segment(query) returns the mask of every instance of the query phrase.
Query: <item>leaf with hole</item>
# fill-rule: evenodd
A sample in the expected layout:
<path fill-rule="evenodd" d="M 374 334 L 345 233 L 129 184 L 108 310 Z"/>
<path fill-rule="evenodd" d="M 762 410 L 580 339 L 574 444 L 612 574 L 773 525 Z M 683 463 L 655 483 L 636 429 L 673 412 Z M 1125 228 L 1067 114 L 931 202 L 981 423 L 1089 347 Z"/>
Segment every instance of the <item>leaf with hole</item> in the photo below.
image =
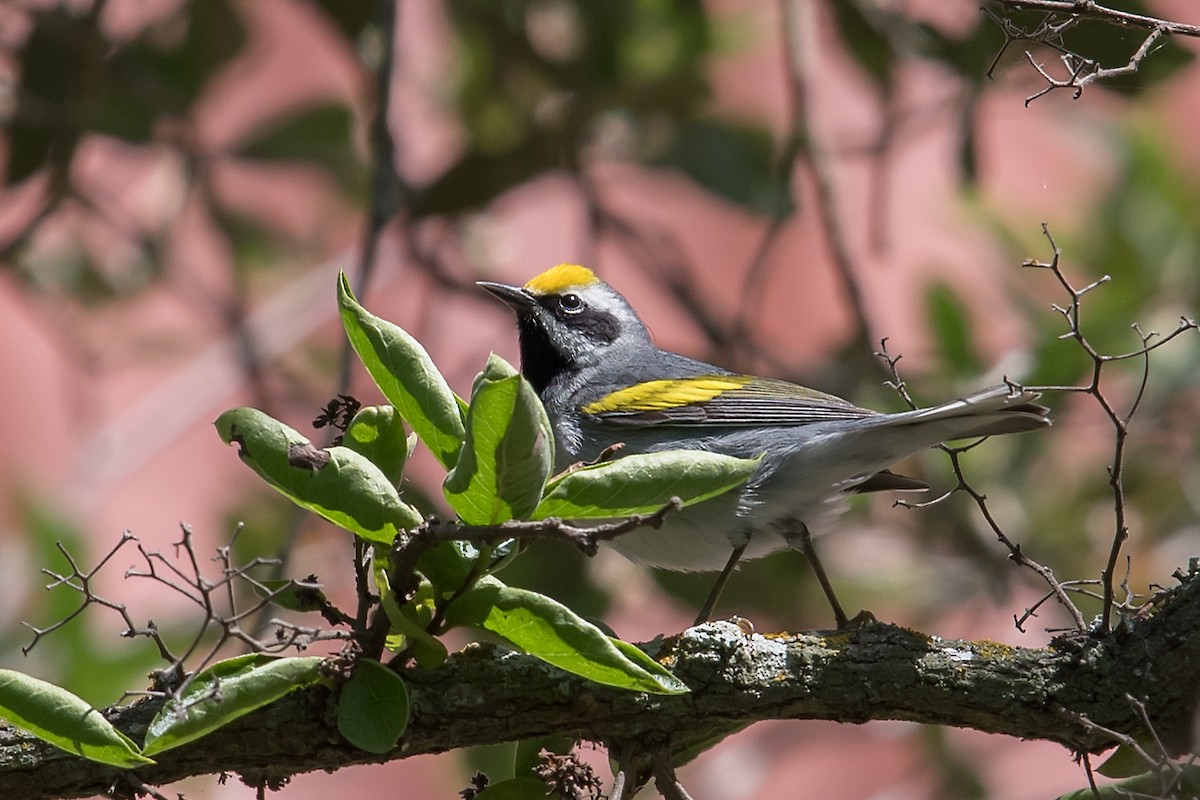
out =
<path fill-rule="evenodd" d="M 294 430 L 257 409 L 239 408 L 225 412 L 214 423 L 226 444 L 238 444 L 240 458 L 273 487 L 297 504 L 369 541 L 386 545 L 391 543 L 399 529 L 414 527 L 422 521 L 421 515 L 401 500 L 393 483 L 367 458 L 346 447 L 318 448 Z"/>

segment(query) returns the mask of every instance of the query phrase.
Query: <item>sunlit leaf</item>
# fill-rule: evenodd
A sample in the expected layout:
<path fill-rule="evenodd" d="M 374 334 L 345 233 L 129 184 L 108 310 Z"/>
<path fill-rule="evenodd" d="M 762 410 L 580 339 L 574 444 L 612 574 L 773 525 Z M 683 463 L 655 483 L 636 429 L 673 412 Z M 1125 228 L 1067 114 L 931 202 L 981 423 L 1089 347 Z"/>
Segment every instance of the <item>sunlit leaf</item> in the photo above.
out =
<path fill-rule="evenodd" d="M 651 513 L 660 509 L 675 496 L 686 505 L 709 499 L 742 485 L 758 467 L 759 459 L 742 459 L 714 453 L 688 450 L 633 455 L 575 470 L 552 482 L 548 487 L 544 498 L 532 514 L 534 519 L 557 517 L 570 519 L 615 517 Z"/>
<path fill-rule="evenodd" d="M 136 744 L 112 725 L 99 711 L 74 694 L 56 685 L 12 670 L 0 669 L 0 718 L 63 750 L 102 764 L 123 768 L 130 768 L 155 763 L 140 752 Z"/>
<path fill-rule="evenodd" d="M 374 463 L 393 484 L 398 484 L 410 452 L 410 444 L 400 415 L 392 405 L 363 407 L 353 417 L 343 436 L 343 446 L 355 451 Z"/>
<path fill-rule="evenodd" d="M 414 527 L 421 522 L 421 515 L 401 500 L 392 482 L 368 459 L 345 447 L 317 448 L 296 431 L 256 409 L 240 408 L 225 412 L 214 423 L 226 444 L 238 444 L 240 458 L 273 487 L 297 504 L 370 541 L 389 545 L 399 529 Z"/>
<path fill-rule="evenodd" d="M 499 524 L 514 518 L 526 518 L 538 504 L 553 463 L 553 436 L 546 412 L 529 383 L 502 359 L 493 354 L 475 382 L 467 416 L 465 442 L 456 464 L 447 476 L 444 486 L 446 498 L 464 522 L 475 525 Z"/>
<path fill-rule="evenodd" d="M 323 659 L 319 657 L 272 658 L 259 654 L 246 654 L 215 663 L 199 673 L 179 701 L 169 701 L 149 724 L 143 751 L 148 755 L 165 751 L 200 738 L 227 724 L 296 690 L 316 683 L 320 678 L 319 665 Z"/>
<path fill-rule="evenodd" d="M 485 630 L 502 637 L 523 651 L 559 668 L 604 685 L 659 694 L 678 694 L 689 691 L 684 684 L 651 659 L 633 659 L 627 654 L 629 645 L 619 645 L 596 627 L 553 599 L 527 590 L 507 586 L 487 575 L 448 607 L 445 620 L 451 625 L 465 625 Z"/>
<path fill-rule="evenodd" d="M 408 423 L 444 467 L 449 468 L 456 462 L 465 432 L 463 416 L 457 399 L 423 347 L 403 329 L 366 311 L 355 299 L 345 275 L 341 273 L 338 284 L 338 299 L 343 322 L 348 338 L 382 393 Z"/>

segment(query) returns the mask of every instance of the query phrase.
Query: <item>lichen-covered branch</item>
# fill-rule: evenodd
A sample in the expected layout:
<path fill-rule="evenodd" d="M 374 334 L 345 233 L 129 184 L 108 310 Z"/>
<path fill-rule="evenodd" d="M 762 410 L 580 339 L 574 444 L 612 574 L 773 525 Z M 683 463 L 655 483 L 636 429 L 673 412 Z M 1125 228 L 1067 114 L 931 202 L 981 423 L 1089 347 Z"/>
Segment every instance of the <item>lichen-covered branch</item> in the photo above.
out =
<path fill-rule="evenodd" d="M 990 642 L 946 641 L 881 622 L 838 634 L 747 635 L 736 625 L 721 622 L 699 626 L 662 643 L 655 654 L 693 689 L 689 696 L 654 696 L 606 688 L 563 673 L 530 657 L 489 646 L 470 646 L 435 669 L 406 672 L 414 704 L 410 726 L 395 751 L 377 756 L 355 749 L 339 737 L 329 688 L 296 693 L 205 738 L 158 756 L 158 765 L 137 771 L 133 784 L 161 785 L 199 773 L 237 773 L 252 784 L 276 785 L 292 774 L 557 733 L 605 742 L 612 748 L 675 753 L 764 719 L 823 719 L 859 723 L 877 719 L 904 719 L 1058 742 L 1077 751 L 1098 751 L 1112 744 L 1110 731 L 1137 738 L 1146 735 L 1146 723 L 1173 753 L 1190 749 L 1190 728 L 1200 697 L 1200 572 L 1194 569 L 1132 619 L 1101 640 L 1082 637 L 1058 640 L 1050 648 L 1016 648 Z M 124 787 L 122 773 L 57 751 L 10 727 L 0 727 L 0 796 L 36 799 L 85 796 Z M 161 701 L 146 700 L 107 715 L 137 740 Z"/>

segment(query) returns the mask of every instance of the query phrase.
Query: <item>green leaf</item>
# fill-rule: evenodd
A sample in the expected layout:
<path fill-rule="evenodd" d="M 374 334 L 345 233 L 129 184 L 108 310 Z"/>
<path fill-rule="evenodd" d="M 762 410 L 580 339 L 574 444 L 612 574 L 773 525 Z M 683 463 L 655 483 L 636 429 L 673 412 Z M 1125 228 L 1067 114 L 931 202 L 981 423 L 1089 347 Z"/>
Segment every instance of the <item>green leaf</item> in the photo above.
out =
<path fill-rule="evenodd" d="M 53 684 L 16 671 L 0 669 L 0 718 L 67 752 L 79 755 L 92 761 L 120 768 L 131 768 L 156 763 L 140 752 L 136 744 L 113 726 L 99 711 L 74 694 Z"/>
<path fill-rule="evenodd" d="M 440 665 L 448 656 L 447 648 L 441 641 L 429 633 L 427 629 L 434 613 L 433 586 L 427 579 L 423 580 L 414 599 L 403 606 L 399 605 L 391 588 L 386 560 L 377 557 L 373 560 L 372 568 L 377 590 L 380 594 L 381 604 L 391 623 L 391 631 L 387 645 L 390 650 L 398 650 L 411 646 L 413 655 L 420 667 L 430 668 Z"/>
<path fill-rule="evenodd" d="M 499 524 L 514 518 L 526 518 L 537 507 L 552 467 L 554 446 L 550 423 L 543 406 L 528 382 L 500 357 L 492 353 L 484 370 L 475 379 L 466 424 L 466 439 L 456 464 L 444 482 L 445 497 L 463 521 L 473 525 Z"/>
<path fill-rule="evenodd" d="M 1145 759 L 1141 756 L 1131 747 L 1124 745 L 1119 745 L 1105 761 L 1096 768 L 1096 772 L 1106 777 L 1113 778 L 1128 778 L 1145 772 L 1150 768 Z M 1149 742 L 1139 742 L 1144 745 Z"/>
<path fill-rule="evenodd" d="M 743 484 L 758 467 L 759 459 L 742 459 L 710 452 L 677 450 L 659 453 L 637 454 L 575 470 L 553 481 L 533 514 L 533 519 L 560 517 L 569 519 L 617 517 L 656 512 L 674 496 L 688 505 L 712 498 Z"/>
<path fill-rule="evenodd" d="M 449 625 L 465 625 L 488 631 L 504 638 L 518 648 L 556 667 L 604 685 L 658 694 L 679 694 L 689 691 L 686 686 L 663 668 L 648 658 L 635 660 L 627 654 L 628 648 L 617 644 L 599 629 L 553 599 L 527 590 L 507 586 L 491 576 L 486 576 L 447 607 L 446 620 Z"/>
<path fill-rule="evenodd" d="M 457 399 L 423 347 L 403 329 L 366 311 L 354 298 L 345 275 L 339 274 L 338 300 L 344 326 L 349 340 L 382 393 L 408 423 L 443 466 L 449 469 L 457 460 L 465 432 L 463 416 Z"/>
<path fill-rule="evenodd" d="M 377 466 L 384 475 L 394 484 L 398 484 L 411 450 L 401 416 L 392 405 L 362 407 L 350 422 L 343 436 L 343 445 L 365 457 Z"/>
<path fill-rule="evenodd" d="M 354 196 L 363 195 L 366 184 L 366 170 L 353 145 L 353 115 L 347 106 L 340 104 L 325 104 L 300 109 L 285 116 L 275 118 L 253 134 L 253 140 L 239 148 L 238 155 L 244 158 L 273 162 L 282 161 L 302 162 L 323 168 L 336 179 L 347 194 Z"/>
<path fill-rule="evenodd" d="M 314 575 L 300 581 L 293 579 L 271 580 L 257 580 L 253 586 L 255 593 L 278 607 L 299 612 L 308 612 L 319 611 L 327 606 L 328 601 Z"/>
<path fill-rule="evenodd" d="M 891 86 L 893 70 L 896 55 L 890 40 L 883 27 L 886 23 L 894 28 L 900 25 L 907 25 L 907 20 L 897 15 L 887 15 L 886 20 L 882 13 L 876 11 L 869 15 L 855 1 L 834 3 L 835 17 L 842 43 L 866 74 L 883 90 Z"/>
<path fill-rule="evenodd" d="M 982 365 L 975 348 L 970 311 L 950 287 L 939 283 L 931 287 L 927 296 L 928 312 L 934 335 L 940 349 L 943 362 L 954 374 L 976 374 L 981 371 Z"/>
<path fill-rule="evenodd" d="M 1099 787 L 1096 793 L 1088 786 L 1062 795 L 1056 800 L 1127 800 L 1134 797 L 1163 797 L 1190 798 L 1200 796 L 1200 766 L 1193 764 L 1182 765 L 1182 771 L 1176 782 L 1172 784 L 1173 776 L 1168 772 L 1148 772 L 1123 780 Z"/>
<path fill-rule="evenodd" d="M 535 770 L 542 762 L 541 751 L 546 750 L 552 753 L 563 755 L 571 753 L 574 748 L 575 741 L 573 737 L 561 735 L 553 735 L 536 738 L 520 740 L 516 744 L 513 755 L 514 767 L 514 775 L 523 776 L 533 775 Z"/>
<path fill-rule="evenodd" d="M 653 162 L 655 166 L 678 169 L 707 190 L 748 210 L 783 217 L 793 210 L 793 201 L 787 183 L 787 176 L 778 176 L 773 165 L 774 144 L 768 131 L 753 128 L 739 127 L 721 122 L 702 120 L 689 120 L 681 125 L 668 150 Z"/>
<path fill-rule="evenodd" d="M 478 794 L 474 796 L 474 800 L 545 800 L 549 795 L 545 782 L 533 777 L 526 776 L 512 778 L 490 785 Z"/>
<path fill-rule="evenodd" d="M 239 457 L 272 486 L 297 504 L 369 541 L 389 545 L 399 530 L 421 524 L 421 515 L 401 500 L 394 485 L 371 461 L 347 447 L 317 448 L 296 431 L 257 409 L 239 408 L 224 412 L 214 423 L 224 442 L 239 444 Z"/>
<path fill-rule="evenodd" d="M 475 568 L 475 564 L 481 554 L 475 546 L 467 542 L 450 541 L 441 543 L 424 553 L 418 561 L 418 571 L 430 580 L 437 594 L 442 597 L 447 597 L 456 593 L 465 585 Z"/>
<path fill-rule="evenodd" d="M 373 20 L 375 4 L 372 0 L 318 0 L 316 4 L 334 23 L 342 36 L 349 40 L 351 44 L 355 43 L 364 30 Z"/>
<path fill-rule="evenodd" d="M 143 751 L 148 755 L 165 751 L 202 737 L 242 716 L 268 704 L 295 690 L 314 684 L 320 679 L 319 665 L 323 659 L 315 656 L 305 657 L 273 658 L 259 654 L 246 654 L 215 663 L 199 673 L 179 701 L 172 700 L 163 707 L 149 725 Z"/>
<path fill-rule="evenodd" d="M 338 730 L 352 744 L 371 753 L 385 753 L 393 749 L 407 725 L 410 710 L 407 688 L 401 677 L 386 666 L 374 660 L 364 659 L 357 663 L 352 675 L 343 686 L 338 703 Z"/>

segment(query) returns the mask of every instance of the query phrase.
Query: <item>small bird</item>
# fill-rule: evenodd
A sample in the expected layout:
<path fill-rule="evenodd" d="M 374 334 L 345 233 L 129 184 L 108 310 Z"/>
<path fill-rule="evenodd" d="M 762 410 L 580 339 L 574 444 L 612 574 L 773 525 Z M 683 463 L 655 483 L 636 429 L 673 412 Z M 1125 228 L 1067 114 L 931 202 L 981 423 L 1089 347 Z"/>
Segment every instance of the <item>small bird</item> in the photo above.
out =
<path fill-rule="evenodd" d="M 805 553 L 833 609 L 838 629 L 849 624 L 813 549 L 808 526 L 819 526 L 839 510 L 850 493 L 886 490 L 925 490 L 926 483 L 887 471 L 888 467 L 913 454 L 946 441 L 1034 430 L 1049 426 L 1048 409 L 1034 402 L 1039 395 L 1004 383 L 942 405 L 892 414 L 863 409 L 841 398 L 782 380 L 738 373 L 655 347 L 645 325 L 626 299 L 584 266 L 562 263 L 529 280 L 523 287 L 480 280 L 479 284 L 516 312 L 522 372 L 545 406 L 556 440 L 556 469 L 597 459 L 610 446 L 621 443 L 621 455 L 679 449 L 705 450 L 744 458 L 763 457 L 758 468 L 742 488 L 666 516 L 661 529 L 640 529 L 612 540 L 610 546 L 637 563 L 675 571 L 722 571 L 696 622 L 707 621 L 725 584 L 738 562 L 792 547 Z"/>

